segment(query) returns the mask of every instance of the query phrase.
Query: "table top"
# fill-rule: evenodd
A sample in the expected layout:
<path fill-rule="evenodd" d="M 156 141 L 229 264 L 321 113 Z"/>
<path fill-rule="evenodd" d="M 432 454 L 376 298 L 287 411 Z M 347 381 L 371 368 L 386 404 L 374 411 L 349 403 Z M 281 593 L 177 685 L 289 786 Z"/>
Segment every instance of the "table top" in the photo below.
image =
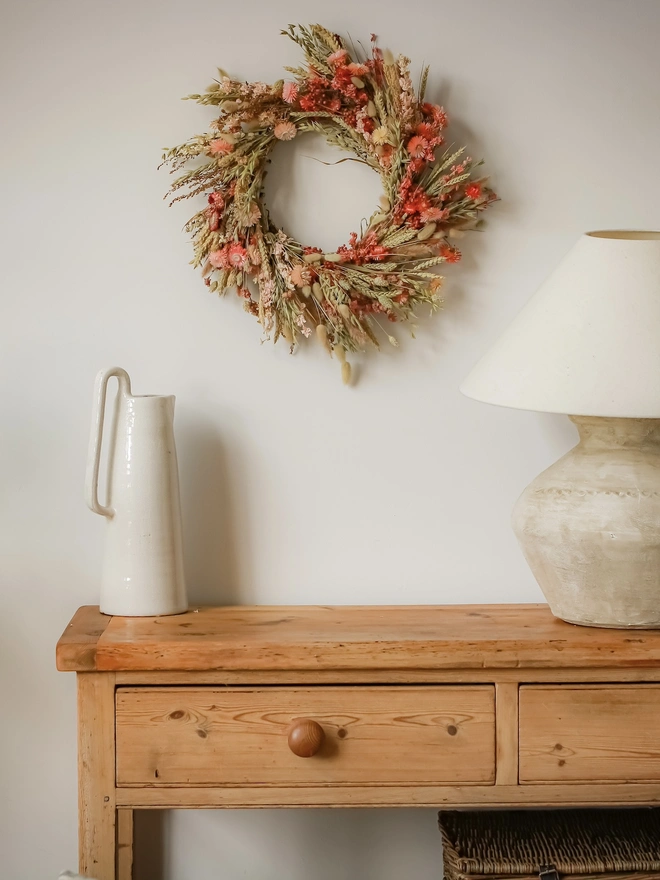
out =
<path fill-rule="evenodd" d="M 57 668 L 63 671 L 193 671 L 228 670 L 245 671 L 286 670 L 290 671 L 507 669 L 512 668 L 660 668 L 660 631 L 599 629 L 575 626 L 556 619 L 545 604 L 500 604 L 494 605 L 415 606 L 253 606 L 195 607 L 181 615 L 143 618 L 112 617 L 101 614 L 97 606 L 83 606 L 76 613 L 57 644 Z"/>

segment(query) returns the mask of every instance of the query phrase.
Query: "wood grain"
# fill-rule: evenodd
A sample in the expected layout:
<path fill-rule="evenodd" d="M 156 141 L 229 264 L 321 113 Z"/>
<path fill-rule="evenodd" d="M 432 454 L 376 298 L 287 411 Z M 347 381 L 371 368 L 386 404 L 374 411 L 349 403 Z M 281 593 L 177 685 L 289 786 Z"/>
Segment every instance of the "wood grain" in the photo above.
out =
<path fill-rule="evenodd" d="M 493 784 L 495 772 L 494 687 L 432 687 L 216 689 L 117 689 L 117 785 L 311 785 L 318 784 L 345 785 L 427 782 Z M 315 757 L 301 758 L 292 753 L 286 740 L 293 720 L 302 717 L 312 719 L 323 726 L 325 740 Z"/>
<path fill-rule="evenodd" d="M 294 786 L 190 787 L 122 788 L 117 791 L 118 802 L 138 808 L 203 808 L 334 807 L 350 808 L 407 807 L 433 807 L 452 806 L 457 808 L 474 809 L 489 807 L 509 807 L 636 806 L 660 805 L 660 785 L 611 785 L 546 784 L 542 785 L 496 786 L 436 786 L 426 785 L 404 786 Z"/>
<path fill-rule="evenodd" d="M 96 880 L 116 880 L 116 814 L 115 793 L 114 674 L 80 673 L 78 677 L 78 762 L 79 784 L 79 872 Z"/>
<path fill-rule="evenodd" d="M 325 606 L 198 608 L 181 615 L 156 618 L 112 618 L 102 634 L 93 637 L 75 618 L 57 652 L 61 669 L 88 668 L 91 656 L 98 671 L 198 670 L 287 671 L 333 671 L 339 674 L 347 670 L 479 670 L 563 668 L 660 668 L 660 631 L 599 630 L 573 626 L 553 617 L 546 605 L 474 605 L 458 606 L 329 607 Z M 80 641 L 87 647 L 79 655 L 71 649 L 71 641 L 81 626 Z"/>
<path fill-rule="evenodd" d="M 134 819 L 133 810 L 128 808 L 121 808 L 117 810 L 117 880 L 133 880 L 133 872 L 134 830 Z"/>
<path fill-rule="evenodd" d="M 320 750 L 324 742 L 325 736 L 325 732 L 321 724 L 312 719 L 294 719 L 290 726 L 288 731 L 287 742 L 290 749 L 296 756 L 306 758 L 315 756 Z"/>
<path fill-rule="evenodd" d="M 540 807 L 660 805 L 660 632 L 577 628 L 553 618 L 545 605 L 428 607 L 288 607 L 202 608 L 174 617 L 144 619 L 108 618 L 89 606 L 80 609 L 58 643 L 58 668 L 79 670 L 80 870 L 100 880 L 132 880 L 133 809 L 247 807 Z M 304 759 L 293 754 L 287 740 L 295 719 L 308 719 L 324 729 L 318 753 Z"/>
<path fill-rule="evenodd" d="M 82 606 L 78 610 L 58 641 L 56 652 L 56 661 L 57 669 L 61 671 L 94 671 L 96 667 L 96 649 L 99 639 L 109 624 L 112 618 L 100 613 L 98 606 Z"/>
<path fill-rule="evenodd" d="M 660 685 L 522 686 L 520 691 L 520 783 L 549 782 L 631 782 L 660 781 Z"/>
<path fill-rule="evenodd" d="M 518 781 L 519 718 L 518 713 L 518 694 L 519 686 L 517 682 L 497 683 L 496 688 L 496 781 L 498 785 L 515 785 Z"/>
<path fill-rule="evenodd" d="M 377 669 L 332 671 L 328 670 L 270 670 L 150 671 L 117 671 L 116 676 L 117 684 L 130 686 L 147 685 L 153 686 L 210 685 L 265 685 L 410 684 L 466 684 L 536 682 L 572 683 L 591 682 L 657 682 L 660 678 L 660 668 L 617 668 L 579 669 L 549 668 L 468 669 L 430 670 L 426 669 L 388 670 Z"/>

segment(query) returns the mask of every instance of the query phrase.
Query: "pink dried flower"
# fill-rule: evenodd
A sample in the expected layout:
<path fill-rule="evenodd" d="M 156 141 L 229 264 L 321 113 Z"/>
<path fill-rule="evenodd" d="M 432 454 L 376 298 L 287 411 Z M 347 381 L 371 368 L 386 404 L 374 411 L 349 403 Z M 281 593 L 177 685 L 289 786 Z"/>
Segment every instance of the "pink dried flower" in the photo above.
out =
<path fill-rule="evenodd" d="M 276 138 L 283 141 L 288 141 L 293 139 L 296 135 L 297 131 L 295 125 L 289 121 L 285 121 L 277 124 L 274 128 L 273 132 Z"/>
<path fill-rule="evenodd" d="M 329 55 L 327 59 L 328 63 L 332 66 L 338 66 L 344 64 L 348 58 L 348 52 L 344 49 L 340 49 Z"/>
<path fill-rule="evenodd" d="M 311 273 L 309 268 L 299 265 L 294 266 L 289 275 L 289 279 L 295 286 L 301 288 L 311 283 Z"/>
<path fill-rule="evenodd" d="M 356 76 L 358 77 L 365 76 L 369 71 L 367 65 L 355 63 L 351 63 L 346 66 L 348 70 L 352 76 Z"/>
<path fill-rule="evenodd" d="M 296 100 L 298 96 L 299 90 L 298 85 L 293 82 L 285 82 L 283 86 L 282 92 L 282 96 L 284 101 L 289 104 L 293 104 Z"/>
<path fill-rule="evenodd" d="M 222 138 L 218 138 L 210 142 L 209 146 L 209 150 L 212 155 L 226 155 L 232 152 L 234 148 L 233 144 L 229 143 Z"/>
<path fill-rule="evenodd" d="M 209 261 L 214 268 L 227 268 L 227 248 L 226 246 L 218 250 L 211 252 L 208 256 Z"/>
<path fill-rule="evenodd" d="M 438 207 L 430 207 L 422 211 L 420 215 L 422 222 L 427 223 L 447 219 L 448 211 L 445 210 Z"/>
<path fill-rule="evenodd" d="M 308 326 L 304 315 L 300 314 L 295 319 L 296 324 L 300 329 L 305 338 L 309 338 L 311 335 L 311 330 Z"/>
<path fill-rule="evenodd" d="M 244 269 L 248 262 L 248 254 L 245 248 L 238 243 L 234 243 L 229 245 L 227 253 L 227 261 L 230 267 L 237 269 Z"/>
<path fill-rule="evenodd" d="M 266 273 L 262 273 L 259 277 L 259 281 L 261 300 L 265 308 L 267 309 L 271 306 L 273 294 L 275 291 L 275 283 L 271 276 Z"/>

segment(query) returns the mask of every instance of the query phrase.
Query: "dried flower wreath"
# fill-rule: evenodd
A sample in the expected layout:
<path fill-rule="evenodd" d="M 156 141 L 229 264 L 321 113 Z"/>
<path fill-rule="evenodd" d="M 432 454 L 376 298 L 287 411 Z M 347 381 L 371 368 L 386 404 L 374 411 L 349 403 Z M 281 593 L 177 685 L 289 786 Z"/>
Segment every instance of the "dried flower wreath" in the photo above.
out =
<path fill-rule="evenodd" d="M 433 311 L 442 303 L 437 294 L 443 279 L 431 268 L 460 260 L 461 253 L 450 240 L 478 224 L 478 216 L 496 197 L 483 178 L 473 178 L 473 160 L 461 157 L 465 148 L 446 150 L 436 159 L 436 152 L 443 144 L 447 117 L 442 107 L 423 101 L 429 67 L 423 69 L 417 97 L 410 76 L 410 59 L 380 50 L 373 35 L 370 58 L 349 51 L 342 39 L 319 25 L 290 27 L 283 32 L 303 49 L 307 66 L 287 69 L 294 81 L 243 83 L 232 79 L 223 72 L 204 94 L 188 96 L 200 104 L 219 106 L 221 114 L 209 125 L 212 130 L 166 152 L 162 161 L 175 174 L 190 162 L 208 156 L 176 179 L 171 188 L 172 202 L 204 194 L 209 204 L 185 225 L 194 240 L 193 267 L 201 266 L 206 285 L 219 294 L 235 286 L 248 312 L 257 316 L 267 337 L 274 331 L 274 342 L 281 336 L 293 347 L 299 338 L 313 335 L 340 360 L 344 382 L 350 382 L 351 372 L 345 353 L 361 350 L 370 342 L 378 348 L 380 332 L 395 346 L 398 340 L 380 323 L 415 320 L 414 307 L 427 303 Z M 272 147 L 305 132 L 316 132 L 380 174 L 384 191 L 378 210 L 336 252 L 328 253 L 295 240 L 272 223 L 263 199 L 263 183 Z"/>

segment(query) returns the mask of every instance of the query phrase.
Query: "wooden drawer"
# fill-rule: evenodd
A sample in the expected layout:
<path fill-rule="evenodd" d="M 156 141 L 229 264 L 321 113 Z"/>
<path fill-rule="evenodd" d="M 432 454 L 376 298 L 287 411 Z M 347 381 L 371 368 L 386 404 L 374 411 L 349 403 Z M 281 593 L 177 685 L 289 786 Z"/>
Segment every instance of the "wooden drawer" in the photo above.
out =
<path fill-rule="evenodd" d="M 521 783 L 564 782 L 651 782 L 660 781 L 660 684 L 634 685 L 584 685 L 520 686 L 520 753 L 519 778 Z"/>
<path fill-rule="evenodd" d="M 252 785 L 445 783 L 494 784 L 495 769 L 495 707 L 494 686 L 326 687 L 219 688 L 213 687 L 119 688 L 116 693 L 117 785 Z M 307 717 L 321 724 L 326 737 L 318 753 L 309 759 L 296 756 L 290 749 L 286 738 L 294 720 Z"/>

